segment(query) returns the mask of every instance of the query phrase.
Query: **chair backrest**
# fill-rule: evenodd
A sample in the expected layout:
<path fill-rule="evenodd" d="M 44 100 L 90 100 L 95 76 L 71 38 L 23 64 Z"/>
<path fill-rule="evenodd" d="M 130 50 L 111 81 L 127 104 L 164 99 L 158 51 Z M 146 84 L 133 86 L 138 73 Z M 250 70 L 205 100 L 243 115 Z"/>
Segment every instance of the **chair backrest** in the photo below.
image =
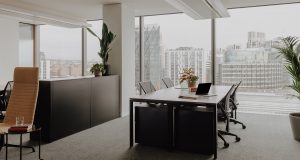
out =
<path fill-rule="evenodd" d="M 235 88 L 232 93 L 230 98 L 234 101 L 232 102 L 235 102 L 235 104 L 237 100 L 236 99 L 236 94 L 237 90 L 242 82 L 241 80 L 240 82 L 235 85 Z"/>
<path fill-rule="evenodd" d="M 150 82 L 152 81 L 147 81 L 143 82 L 139 82 L 139 84 L 145 94 L 150 93 L 156 91 L 156 90 L 152 83 Z"/>
<path fill-rule="evenodd" d="M 13 81 L 9 81 L 6 85 L 4 89 L 2 94 L 0 96 L 1 96 L 0 99 L 1 103 L 0 101 L 1 104 L 0 105 L 0 111 L 5 111 L 6 109 L 10 98 L 11 92 L 13 88 Z"/>
<path fill-rule="evenodd" d="M 167 88 L 174 87 L 174 84 L 171 79 L 166 77 L 167 78 L 162 78 L 163 83 L 164 83 Z"/>
<path fill-rule="evenodd" d="M 7 108 L 5 117 L 3 122 L 6 124 L 13 125 L 15 124 L 16 116 L 20 116 L 24 117 L 24 123 L 29 124 L 33 124 L 34 117 L 35 113 L 39 85 L 38 76 L 39 72 L 37 67 L 17 67 L 14 71 L 14 87 L 11 93 L 10 99 Z"/>
<path fill-rule="evenodd" d="M 230 112 L 230 99 L 233 92 L 236 87 L 236 85 L 232 85 L 230 89 L 226 95 L 224 99 L 224 106 L 223 107 L 225 108 L 222 108 L 226 111 L 224 112 Z"/>

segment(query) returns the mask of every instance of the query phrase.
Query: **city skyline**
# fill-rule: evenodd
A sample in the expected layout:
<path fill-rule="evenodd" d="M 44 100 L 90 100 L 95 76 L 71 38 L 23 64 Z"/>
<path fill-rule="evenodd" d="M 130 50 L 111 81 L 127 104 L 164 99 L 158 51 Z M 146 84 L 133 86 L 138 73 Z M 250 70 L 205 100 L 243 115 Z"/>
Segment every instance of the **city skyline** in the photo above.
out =
<path fill-rule="evenodd" d="M 216 19 L 216 49 L 223 49 L 231 44 L 236 44 L 241 46 L 241 48 L 246 48 L 246 44 L 240 42 L 247 41 L 247 34 L 249 31 L 264 32 L 266 35 L 266 39 L 273 39 L 277 37 L 281 37 L 291 35 L 300 37 L 298 30 L 300 27 L 300 22 L 296 21 L 293 21 L 293 25 L 287 25 L 293 17 L 286 18 L 286 14 L 293 15 L 299 14 L 299 10 L 300 4 L 288 4 L 284 5 L 246 8 L 240 9 L 233 9 L 229 10 L 231 17 L 227 18 Z M 187 47 L 202 48 L 206 50 L 211 50 L 211 20 L 194 20 L 184 14 L 173 14 L 169 15 L 149 16 L 145 16 L 145 25 L 150 24 L 159 24 L 162 35 L 162 44 L 165 49 L 175 49 L 181 47 Z M 41 31 L 41 45 L 43 49 L 42 52 L 49 53 L 47 57 L 50 59 L 76 59 L 80 60 L 81 56 L 81 42 L 80 38 L 81 34 L 81 29 L 68 29 L 44 25 L 45 31 Z M 98 40 L 88 33 L 88 60 L 99 60 L 97 53 L 99 51 Z M 102 20 L 98 21 L 91 21 L 88 23 L 92 24 L 92 28 L 97 34 L 101 35 Z M 58 37 L 57 34 L 60 30 L 64 31 L 64 37 Z M 67 43 L 60 43 L 60 41 L 69 41 L 71 45 L 67 46 L 61 45 Z M 277 19 L 273 21 L 274 17 Z"/>

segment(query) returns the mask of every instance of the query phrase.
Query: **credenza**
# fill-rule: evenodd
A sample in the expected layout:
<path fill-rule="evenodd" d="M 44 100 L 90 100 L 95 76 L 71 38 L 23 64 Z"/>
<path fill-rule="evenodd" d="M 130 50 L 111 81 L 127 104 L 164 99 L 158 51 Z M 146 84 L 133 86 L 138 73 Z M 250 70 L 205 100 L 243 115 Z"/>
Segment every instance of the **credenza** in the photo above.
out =
<path fill-rule="evenodd" d="M 42 127 L 42 140 L 46 142 L 51 142 L 70 135 L 92 127 L 111 120 L 120 117 L 120 107 L 119 76 L 115 75 L 110 76 L 94 77 L 65 78 L 46 80 L 41 80 L 39 84 L 39 92 L 34 123 L 38 127 Z M 31 134 L 30 138 L 35 140 L 39 137 L 34 134 Z"/>

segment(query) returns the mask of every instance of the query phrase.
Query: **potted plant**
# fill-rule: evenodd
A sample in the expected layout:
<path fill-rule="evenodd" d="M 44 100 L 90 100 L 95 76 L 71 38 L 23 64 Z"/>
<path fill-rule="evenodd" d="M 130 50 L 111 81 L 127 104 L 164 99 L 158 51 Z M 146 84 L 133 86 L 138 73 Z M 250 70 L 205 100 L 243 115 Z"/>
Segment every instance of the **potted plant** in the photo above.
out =
<path fill-rule="evenodd" d="M 179 74 L 181 74 L 180 79 L 180 84 L 185 81 L 187 81 L 189 89 L 190 88 L 195 87 L 196 85 L 196 83 L 199 78 L 199 77 L 195 75 L 193 70 L 191 69 L 193 68 L 184 68 L 182 73 Z"/>
<path fill-rule="evenodd" d="M 104 22 L 103 24 L 102 31 L 102 36 L 101 38 L 96 34 L 89 28 L 87 28 L 88 31 L 99 40 L 100 48 L 100 52 L 99 50 L 98 54 L 102 60 L 103 65 L 105 70 L 103 74 L 104 76 L 108 75 L 109 71 L 108 60 L 109 56 L 109 52 L 111 51 L 110 45 L 114 39 L 115 39 L 116 35 L 110 31 L 109 31 L 107 26 Z"/>
<path fill-rule="evenodd" d="M 285 67 L 291 76 L 293 80 L 293 83 L 288 87 L 291 87 L 296 93 L 295 97 L 297 97 L 300 101 L 300 61 L 299 57 L 300 53 L 297 52 L 297 48 L 300 47 L 298 38 L 289 36 L 290 37 L 281 38 L 280 40 L 282 44 L 278 47 L 276 47 L 276 48 L 284 59 L 286 60 L 286 64 Z M 291 126 L 293 133 L 295 139 L 299 141 L 300 139 L 300 113 L 298 112 L 294 113 L 290 113 L 289 117 L 290 119 Z"/>
<path fill-rule="evenodd" d="M 103 74 L 104 71 L 105 73 L 104 65 L 102 64 L 96 63 L 95 65 L 94 63 L 90 70 L 90 72 L 94 74 L 95 76 L 96 77 L 97 77 Z"/>

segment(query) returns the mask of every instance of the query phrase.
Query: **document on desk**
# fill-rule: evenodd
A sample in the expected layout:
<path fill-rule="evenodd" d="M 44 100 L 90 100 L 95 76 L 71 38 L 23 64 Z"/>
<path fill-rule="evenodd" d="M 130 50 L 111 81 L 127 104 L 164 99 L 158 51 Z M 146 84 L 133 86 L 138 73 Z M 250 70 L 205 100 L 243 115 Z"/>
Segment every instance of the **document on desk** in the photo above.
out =
<path fill-rule="evenodd" d="M 189 99 L 193 99 L 194 100 L 198 99 L 202 97 L 207 97 L 218 96 L 215 94 L 209 94 L 201 95 L 187 94 L 181 94 L 181 96 L 180 94 L 178 98 Z"/>

